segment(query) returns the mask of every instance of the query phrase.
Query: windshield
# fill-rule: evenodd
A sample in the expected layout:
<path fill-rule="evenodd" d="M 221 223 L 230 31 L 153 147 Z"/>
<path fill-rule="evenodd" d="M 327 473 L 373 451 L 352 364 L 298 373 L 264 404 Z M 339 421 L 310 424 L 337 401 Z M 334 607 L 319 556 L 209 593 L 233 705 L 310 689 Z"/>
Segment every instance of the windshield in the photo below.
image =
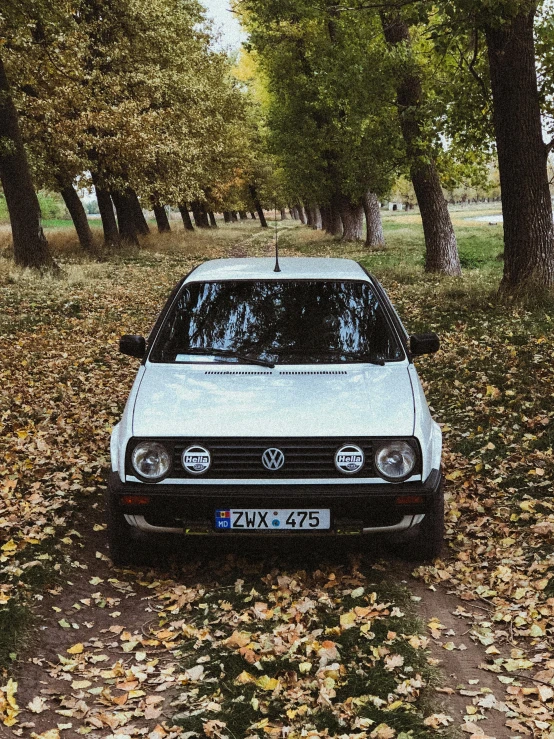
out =
<path fill-rule="evenodd" d="M 398 340 L 390 326 L 377 296 L 368 282 L 358 281 L 299 280 L 275 281 L 249 281 L 193 282 L 186 284 L 165 320 L 151 352 L 150 360 L 156 362 L 247 362 L 249 358 L 287 364 L 391 361 L 403 359 L 404 355 Z"/>

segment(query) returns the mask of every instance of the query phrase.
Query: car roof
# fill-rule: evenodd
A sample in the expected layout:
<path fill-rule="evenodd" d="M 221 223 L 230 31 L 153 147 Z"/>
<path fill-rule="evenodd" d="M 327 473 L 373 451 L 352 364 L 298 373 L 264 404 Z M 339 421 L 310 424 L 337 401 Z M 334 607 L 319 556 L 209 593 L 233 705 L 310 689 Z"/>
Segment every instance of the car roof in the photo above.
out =
<path fill-rule="evenodd" d="M 334 258 L 321 258 L 287 257 L 279 258 L 280 272 L 274 272 L 275 257 L 268 258 L 241 258 L 210 260 L 199 265 L 190 275 L 186 281 L 191 282 L 210 280 L 241 280 L 254 279 L 275 280 L 298 279 L 369 280 L 368 276 L 359 264 L 353 260 Z"/>

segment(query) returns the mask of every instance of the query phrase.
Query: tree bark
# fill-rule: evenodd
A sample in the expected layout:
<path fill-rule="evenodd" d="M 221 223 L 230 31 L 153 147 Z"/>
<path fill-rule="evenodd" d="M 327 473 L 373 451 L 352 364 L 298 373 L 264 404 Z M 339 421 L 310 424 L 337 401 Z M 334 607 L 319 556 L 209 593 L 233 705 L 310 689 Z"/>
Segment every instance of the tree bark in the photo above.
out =
<path fill-rule="evenodd" d="M 256 220 L 257 217 L 255 213 L 253 211 L 249 214 L 251 214 L 251 218 L 254 220 Z"/>
<path fill-rule="evenodd" d="M 231 211 L 231 221 L 233 222 L 237 222 L 238 220 L 238 212 L 236 211 Z"/>
<path fill-rule="evenodd" d="M 183 221 L 184 229 L 188 231 L 194 231 L 194 227 L 189 212 L 187 203 L 181 203 L 178 207 Z"/>
<path fill-rule="evenodd" d="M 536 73 L 533 28 L 535 11 L 519 14 L 501 25 L 486 29 L 486 33 L 494 110 L 493 116 L 498 156 L 504 227 L 504 272 L 500 290 L 506 294 L 554 287 L 554 229 L 547 171 L 548 148 L 542 140 L 541 116 Z"/>
<path fill-rule="evenodd" d="M 230 223 L 231 221 L 232 220 L 230 211 L 224 211 L 223 214 L 225 223 Z"/>
<path fill-rule="evenodd" d="M 105 246 L 110 247 L 119 247 L 121 243 L 118 227 L 114 211 L 114 205 L 110 193 L 98 184 L 98 175 L 93 172 L 92 178 L 95 188 L 95 192 L 103 226 L 104 242 Z"/>
<path fill-rule="evenodd" d="M 251 184 L 249 187 L 249 191 L 257 213 L 260 221 L 260 225 L 264 228 L 268 227 L 262 207 L 258 197 L 257 191 L 255 186 Z"/>
<path fill-rule="evenodd" d="M 128 188 L 125 194 L 128 198 L 134 214 L 135 226 L 138 233 L 142 235 L 147 235 L 150 233 L 150 229 L 143 212 L 140 202 L 136 193 L 132 188 Z"/>
<path fill-rule="evenodd" d="M 362 204 L 359 202 L 353 202 L 348 196 L 340 195 L 338 199 L 338 205 L 343 227 L 343 232 L 342 237 L 343 241 L 361 241 L 363 233 L 363 219 L 364 213 Z"/>
<path fill-rule="evenodd" d="M 331 235 L 337 237 L 342 237 L 343 233 L 343 225 L 339 207 L 339 198 L 338 194 L 334 194 L 329 205 L 329 214 L 328 218 L 329 222 L 327 232 Z"/>
<path fill-rule="evenodd" d="M 70 183 L 59 190 L 72 219 L 81 246 L 86 253 L 96 253 L 94 238 L 88 220 L 87 215 L 81 201 L 73 185 Z"/>
<path fill-rule="evenodd" d="M 217 223 L 216 221 L 214 212 L 210 210 L 209 212 L 208 210 L 209 221 L 212 228 L 218 228 Z"/>
<path fill-rule="evenodd" d="M 280 218 L 283 222 L 283 220 L 287 220 L 288 218 L 285 208 L 281 208 L 280 211 Z"/>
<path fill-rule="evenodd" d="M 291 219 L 296 220 L 297 220 L 297 218 L 294 207 L 290 208 L 289 209 L 289 214 Z"/>
<path fill-rule="evenodd" d="M 245 211 L 239 211 L 239 214 L 240 220 L 247 220 L 247 212 Z"/>
<path fill-rule="evenodd" d="M 312 228 L 315 230 L 322 230 L 322 215 L 319 207 L 320 206 L 316 205 L 312 207 Z"/>
<path fill-rule="evenodd" d="M 0 57 L 0 178 L 10 217 L 15 263 L 21 266 L 42 270 L 48 269 L 56 271 L 58 268 L 51 256 L 48 244 L 42 228 L 39 202 L 34 188 L 19 125 L 18 117 L 3 64 Z"/>
<path fill-rule="evenodd" d="M 399 71 L 396 84 L 397 102 L 401 128 L 410 165 L 410 174 L 421 214 L 426 246 L 425 271 L 448 275 L 459 276 L 461 271 L 456 239 L 434 159 L 424 144 L 424 122 L 421 118 L 422 114 L 421 105 L 423 94 L 421 79 L 416 68 L 411 70 L 406 66 L 403 70 Z M 385 40 L 392 45 L 410 44 L 409 25 L 402 19 L 399 12 L 382 13 L 381 18 Z"/>
<path fill-rule="evenodd" d="M 127 193 L 114 192 L 110 193 L 116 209 L 120 237 L 122 242 L 128 245 L 135 246 L 139 245 L 136 223 L 136 211 L 133 201 Z"/>
<path fill-rule="evenodd" d="M 156 220 L 158 231 L 159 233 L 163 233 L 170 232 L 171 228 L 166 210 L 164 206 L 158 203 L 153 206 L 154 213 Z"/>
<path fill-rule="evenodd" d="M 192 201 L 191 205 L 195 224 L 197 228 L 211 228 L 208 220 L 208 215 L 204 204 L 199 201 Z"/>
<path fill-rule="evenodd" d="M 298 212 L 299 219 L 303 225 L 306 225 L 307 221 L 306 217 L 306 213 L 304 208 L 305 207 L 300 204 L 299 203 L 296 207 Z"/>
<path fill-rule="evenodd" d="M 385 246 L 385 240 L 380 209 L 380 204 L 377 197 L 374 193 L 368 192 L 364 195 L 363 204 L 366 222 L 366 238 L 365 245 L 370 248 Z"/>
<path fill-rule="evenodd" d="M 306 204 L 305 208 L 306 220 L 306 224 L 310 227 L 314 226 L 313 225 L 313 213 L 312 206 Z"/>

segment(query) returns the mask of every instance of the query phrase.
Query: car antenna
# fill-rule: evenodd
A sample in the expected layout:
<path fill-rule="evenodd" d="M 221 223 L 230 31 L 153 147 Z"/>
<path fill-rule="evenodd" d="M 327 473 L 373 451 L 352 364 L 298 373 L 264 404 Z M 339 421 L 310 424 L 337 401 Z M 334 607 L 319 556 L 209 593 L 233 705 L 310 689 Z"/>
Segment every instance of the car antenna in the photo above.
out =
<path fill-rule="evenodd" d="M 278 237 L 277 220 L 277 216 L 276 201 L 274 204 L 274 213 L 275 235 L 275 266 L 273 271 L 277 273 L 281 271 L 279 263 L 278 246 Z"/>

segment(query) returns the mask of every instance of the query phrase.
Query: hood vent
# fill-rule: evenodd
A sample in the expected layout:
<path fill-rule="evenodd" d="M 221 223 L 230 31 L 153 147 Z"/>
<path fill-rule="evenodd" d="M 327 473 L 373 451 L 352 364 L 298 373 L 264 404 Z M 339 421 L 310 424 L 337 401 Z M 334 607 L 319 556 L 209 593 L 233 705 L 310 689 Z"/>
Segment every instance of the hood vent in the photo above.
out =
<path fill-rule="evenodd" d="M 270 375 L 273 373 L 270 371 L 248 371 L 226 370 L 219 371 L 205 371 L 205 375 Z"/>
<path fill-rule="evenodd" d="M 331 371 L 326 370 L 322 371 L 280 371 L 279 374 L 282 375 L 346 375 L 349 373 L 346 371 Z"/>

